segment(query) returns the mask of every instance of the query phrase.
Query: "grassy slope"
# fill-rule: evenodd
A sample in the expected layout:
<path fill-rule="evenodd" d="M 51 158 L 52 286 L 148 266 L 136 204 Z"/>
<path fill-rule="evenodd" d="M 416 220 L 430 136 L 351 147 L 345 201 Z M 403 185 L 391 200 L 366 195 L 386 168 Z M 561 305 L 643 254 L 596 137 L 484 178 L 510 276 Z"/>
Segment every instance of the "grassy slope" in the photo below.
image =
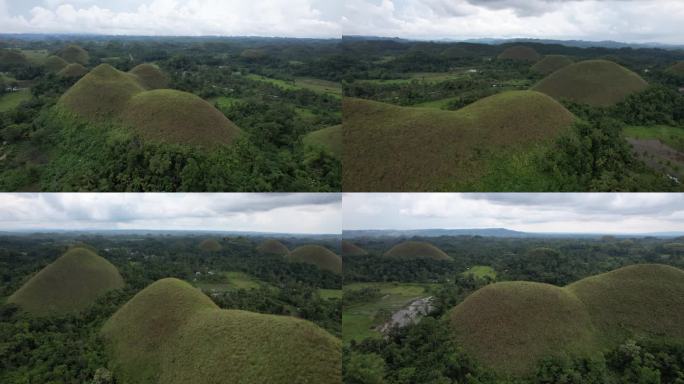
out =
<path fill-rule="evenodd" d="M 517 153 L 524 153 L 557 137 L 569 127 L 574 120 L 573 115 L 554 100 L 540 93 L 528 91 L 517 91 L 498 94 L 481 100 L 457 111 L 445 111 L 423 108 L 407 108 L 359 99 L 345 99 L 343 103 L 344 123 L 343 184 L 346 191 L 411 191 L 463 189 L 480 181 L 482 176 L 490 172 L 492 159 L 496 157 L 510 158 Z"/>
<path fill-rule="evenodd" d="M 455 336 L 467 351 L 483 363 L 504 374 L 522 375 L 531 373 L 540 358 L 556 355 L 592 355 L 617 346 L 628 338 L 660 339 L 670 341 L 684 341 L 684 325 L 680 320 L 684 315 L 684 271 L 664 265 L 635 265 L 584 279 L 562 288 L 544 284 L 525 282 L 497 283 L 478 290 L 453 309 L 450 316 Z"/>
<path fill-rule="evenodd" d="M 148 89 L 148 90 L 168 88 L 168 83 L 169 81 L 166 75 L 156 66 L 152 64 L 145 63 L 137 66 L 130 70 L 129 73 L 136 76 L 141 85 Z"/>
<path fill-rule="evenodd" d="M 567 66 L 551 74 L 542 80 L 531 89 L 545 93 L 557 99 L 566 99 L 580 103 L 584 103 L 596 106 L 608 106 L 613 105 L 623 100 L 631 94 L 645 89 L 648 85 L 639 75 L 613 62 L 604 60 L 589 60 Z"/>
<path fill-rule="evenodd" d="M 596 349 L 590 316 L 582 302 L 570 292 L 561 288 L 545 284 L 525 282 L 506 282 L 489 285 L 477 291 L 468 297 L 452 311 L 450 315 L 455 337 L 466 350 L 481 362 L 502 373 L 523 374 L 531 372 L 541 358 L 563 354 L 584 355 Z"/>
<path fill-rule="evenodd" d="M 58 72 L 65 68 L 65 67 L 70 64 L 62 58 L 58 56 L 50 56 L 45 59 L 44 64 L 45 68 L 50 72 Z"/>
<path fill-rule="evenodd" d="M 132 97 L 124 108 L 122 115 L 123 121 L 134 127 L 143 138 L 153 141 L 186 144 L 211 148 L 232 143 L 240 134 L 240 129 L 210 104 L 201 98 L 189 93 L 166 89 L 148 91 L 137 94 Z"/>
<path fill-rule="evenodd" d="M 430 243 L 413 241 L 405 241 L 394 246 L 383 255 L 386 257 L 400 259 L 408 259 L 421 258 L 437 260 L 450 260 L 450 257 L 440 249 Z"/>
<path fill-rule="evenodd" d="M 315 92 L 319 93 L 326 94 L 336 97 L 342 97 L 342 88 L 341 84 L 329 81 L 319 79 L 311 78 L 296 78 L 295 81 L 295 85 L 301 88 L 308 89 Z"/>
<path fill-rule="evenodd" d="M 81 47 L 76 45 L 70 45 L 61 49 L 57 54 L 65 60 L 70 63 L 78 63 L 83 65 L 87 65 L 90 59 L 88 52 Z"/>
<path fill-rule="evenodd" d="M 289 317 L 257 314 L 243 311 L 218 309 L 206 296 L 186 283 L 175 279 L 164 279 L 149 286 L 121 308 L 103 327 L 102 334 L 108 342 L 114 368 L 118 378 L 129 384 L 162 382 L 167 383 L 221 383 L 230 382 L 247 384 L 258 383 L 340 383 L 341 346 L 339 340 L 309 322 Z"/>
<path fill-rule="evenodd" d="M 319 267 L 319 268 L 331 271 L 335 273 L 342 273 L 342 259 L 336 254 L 324 247 L 316 245 L 306 245 L 295 248 L 287 257 L 290 262 L 299 262 L 313 264 Z"/>
<path fill-rule="evenodd" d="M 347 255 L 351 256 L 364 255 L 368 254 L 367 251 L 366 251 L 350 241 L 342 240 L 341 244 L 342 254 L 343 256 L 347 256 Z"/>
<path fill-rule="evenodd" d="M 46 267 L 35 275 L 10 297 L 9 301 L 17 304 L 30 313 L 36 315 L 60 314 L 79 311 L 86 308 L 91 304 L 101 295 L 110 290 L 123 287 L 123 280 L 116 267 L 103 258 L 91 251 L 83 248 L 72 248 L 54 262 Z"/>
<path fill-rule="evenodd" d="M 340 125 L 324 128 L 310 133 L 303 137 L 304 144 L 314 147 L 323 149 L 327 151 L 336 158 L 340 158 L 342 155 L 342 126 Z"/>
<path fill-rule="evenodd" d="M 623 130 L 626 137 L 638 139 L 656 139 L 669 146 L 679 151 L 684 152 L 684 128 L 667 126 L 628 126 Z"/>
<path fill-rule="evenodd" d="M 13 109 L 20 105 L 22 102 L 30 100 L 31 96 L 30 90 L 24 89 L 19 91 L 6 94 L 0 97 L 0 112 L 5 112 Z"/>
<path fill-rule="evenodd" d="M 215 239 L 205 239 L 199 244 L 199 248 L 204 251 L 209 252 L 217 252 L 223 249 L 219 242 Z"/>
<path fill-rule="evenodd" d="M 547 55 L 541 60 L 534 64 L 531 68 L 534 71 L 544 75 L 547 75 L 557 70 L 567 66 L 573 64 L 573 60 L 564 55 Z"/>
<path fill-rule="evenodd" d="M 359 303 L 349 306 L 344 307 L 342 316 L 343 338 L 344 343 L 353 340 L 360 341 L 366 338 L 373 337 L 379 337 L 381 334 L 373 329 L 382 322 L 382 319 L 376 319 L 378 312 L 382 312 L 387 313 L 396 311 L 402 308 L 408 303 L 413 300 L 427 295 L 429 284 L 395 283 L 352 283 L 344 286 L 343 291 L 356 290 L 364 288 L 378 288 L 380 291 L 380 298 L 367 302 Z"/>
<path fill-rule="evenodd" d="M 261 253 L 281 255 L 285 256 L 289 253 L 289 249 L 283 244 L 279 241 L 274 239 L 269 239 L 264 241 L 257 246 L 257 251 Z"/>
<path fill-rule="evenodd" d="M 684 76 L 684 61 L 679 61 L 681 62 L 678 62 L 666 69 L 666 72 L 676 75 L 680 76 Z"/>
<path fill-rule="evenodd" d="M 64 77 L 79 77 L 83 76 L 89 72 L 83 65 L 76 63 L 71 63 L 58 72 L 58 75 Z"/>

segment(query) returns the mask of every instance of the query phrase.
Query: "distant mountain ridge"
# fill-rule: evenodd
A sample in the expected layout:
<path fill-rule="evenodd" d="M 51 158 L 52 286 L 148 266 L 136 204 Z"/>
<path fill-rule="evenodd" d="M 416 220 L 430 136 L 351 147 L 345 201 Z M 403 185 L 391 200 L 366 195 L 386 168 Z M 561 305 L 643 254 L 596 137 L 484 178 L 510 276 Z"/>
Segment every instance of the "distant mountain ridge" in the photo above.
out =
<path fill-rule="evenodd" d="M 452 236 L 475 236 L 505 238 L 599 238 L 605 236 L 612 236 L 622 238 L 649 237 L 674 238 L 675 237 L 684 236 L 684 232 L 661 232 L 634 234 L 583 233 L 546 233 L 524 232 L 512 230 L 504 228 L 483 228 L 479 229 L 426 229 L 404 230 L 389 229 L 383 230 L 345 230 L 343 233 L 343 238 L 348 239 L 366 237 L 429 237 Z"/>

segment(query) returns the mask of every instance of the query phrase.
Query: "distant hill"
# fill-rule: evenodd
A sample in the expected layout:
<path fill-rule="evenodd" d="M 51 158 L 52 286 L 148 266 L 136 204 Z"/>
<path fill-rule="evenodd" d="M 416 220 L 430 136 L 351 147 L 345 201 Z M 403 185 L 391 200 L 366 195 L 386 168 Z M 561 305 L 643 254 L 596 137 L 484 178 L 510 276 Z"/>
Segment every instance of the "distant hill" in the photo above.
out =
<path fill-rule="evenodd" d="M 573 64 L 573 60 L 567 56 L 563 55 L 547 55 L 532 66 L 531 69 L 533 71 L 539 73 L 543 75 L 547 75 L 557 70 L 567 66 Z"/>
<path fill-rule="evenodd" d="M 303 141 L 306 145 L 316 148 L 320 148 L 326 151 L 334 157 L 341 158 L 342 154 L 342 125 L 330 127 L 311 132 L 304 136 Z"/>
<path fill-rule="evenodd" d="M 482 363 L 501 374 L 525 375 L 533 372 L 541 358 L 557 356 L 590 357 L 614 348 L 629 338 L 650 339 L 684 342 L 684 278 L 684 271 L 664 265 L 634 265 L 604 274 L 583 279 L 564 288 L 532 282 L 506 282 L 489 285 L 470 295 L 449 313 L 455 339 L 470 354 Z"/>
<path fill-rule="evenodd" d="M 209 252 L 217 252 L 222 250 L 222 247 L 219 242 L 215 239 L 205 239 L 199 244 L 199 248 L 204 251 Z"/>
<path fill-rule="evenodd" d="M 344 240 L 343 239 L 341 243 L 342 255 L 345 256 L 359 256 L 368 254 L 368 252 L 351 242 Z"/>
<path fill-rule="evenodd" d="M 161 89 L 168 88 L 169 81 L 168 77 L 155 65 L 146 63 L 137 66 L 130 70 L 129 73 L 137 77 L 139 82 L 148 90 Z"/>
<path fill-rule="evenodd" d="M 347 239 L 362 238 L 366 237 L 370 238 L 377 237 L 403 237 L 407 238 L 416 236 L 421 237 L 460 236 L 475 236 L 490 237 L 513 238 L 600 238 L 606 235 L 601 233 L 541 233 L 516 231 L 503 228 L 484 228 L 480 229 L 426 229 L 404 230 L 387 229 L 385 230 L 344 230 L 343 236 Z M 628 234 L 613 234 L 611 235 L 620 238 L 649 237 L 655 237 L 670 238 L 684 236 L 684 232 L 656 232 L 652 233 Z"/>
<path fill-rule="evenodd" d="M 72 78 L 76 78 L 81 77 L 88 73 L 88 69 L 82 65 L 77 63 L 71 63 L 59 71 L 57 74 L 62 77 Z"/>
<path fill-rule="evenodd" d="M 285 256 L 289 253 L 289 249 L 283 244 L 279 241 L 275 239 L 268 239 L 260 243 L 257 247 L 257 251 L 261 253 L 278 255 Z"/>
<path fill-rule="evenodd" d="M 603 60 L 589 60 L 566 66 L 552 73 L 535 85 L 532 89 L 549 95 L 558 100 L 567 100 L 597 106 L 610 106 L 622 101 L 629 95 L 646 89 L 648 85 L 639 75 L 611 61 Z"/>
<path fill-rule="evenodd" d="M 503 60 L 508 60 L 530 62 L 535 62 L 539 60 L 541 56 L 539 54 L 536 50 L 530 47 L 526 46 L 512 46 L 506 48 L 498 57 L 498 59 Z"/>
<path fill-rule="evenodd" d="M 87 51 L 81 47 L 76 45 L 69 45 L 57 51 L 56 55 L 62 58 L 69 63 L 76 63 L 84 65 L 88 64 L 90 60 L 90 57 Z"/>
<path fill-rule="evenodd" d="M 532 147 L 549 143 L 568 130 L 576 118 L 555 100 L 539 92 L 527 91 L 511 91 L 484 98 L 457 111 L 447 111 L 429 108 L 417 108 L 403 107 L 366 100 L 347 98 L 343 100 L 343 112 L 345 116 L 343 133 L 344 147 L 342 174 L 345 191 L 421 191 L 451 189 L 479 182 L 491 169 L 492 158 L 496 157 L 500 163 L 505 157 L 528 151 Z"/>
<path fill-rule="evenodd" d="M 666 69 L 666 72 L 674 75 L 684 77 L 684 61 L 681 61 L 674 64 Z"/>
<path fill-rule="evenodd" d="M 105 339 L 113 370 L 118 380 L 130 384 L 155 383 L 240 383 L 244 384 L 341 383 L 341 344 L 339 340 L 312 323 L 292 317 L 267 315 L 235 310 L 222 310 L 205 295 L 185 282 L 175 279 L 162 279 L 142 290 L 111 317 L 102 328 L 101 335 Z"/>
<path fill-rule="evenodd" d="M 312 264 L 317 266 L 321 269 L 328 270 L 338 274 L 342 272 L 342 259 L 333 252 L 324 247 L 316 245 L 305 245 L 296 248 L 288 254 L 287 259 L 292 262 L 296 262 Z"/>
<path fill-rule="evenodd" d="M 40 316 L 47 315 L 74 313 L 82 310 L 93 304 L 98 297 L 111 290 L 122 288 L 124 284 L 122 277 L 115 266 L 89 249 L 78 247 L 70 249 L 63 255 L 28 280 L 22 287 L 9 297 L 8 302 L 16 304 L 29 313 Z"/>
<path fill-rule="evenodd" d="M 58 56 L 53 55 L 48 57 L 45 61 L 44 66 L 47 71 L 56 73 L 62 70 L 70 64 L 64 60 L 64 59 Z"/>
<path fill-rule="evenodd" d="M 421 259 L 444 260 L 449 260 L 451 259 L 447 254 L 437 247 L 427 242 L 409 241 L 405 241 L 394 246 L 384 254 L 385 257 L 395 259 Z"/>

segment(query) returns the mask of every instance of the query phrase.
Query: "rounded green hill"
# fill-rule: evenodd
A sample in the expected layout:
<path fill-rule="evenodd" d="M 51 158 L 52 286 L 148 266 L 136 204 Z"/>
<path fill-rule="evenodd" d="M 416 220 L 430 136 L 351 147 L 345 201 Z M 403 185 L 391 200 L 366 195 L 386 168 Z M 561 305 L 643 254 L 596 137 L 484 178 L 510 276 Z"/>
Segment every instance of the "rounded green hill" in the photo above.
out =
<path fill-rule="evenodd" d="M 366 255 L 369 253 L 363 249 L 359 247 L 355 244 L 351 242 L 346 240 L 342 240 L 341 244 L 342 254 L 344 256 L 361 256 Z"/>
<path fill-rule="evenodd" d="M 565 67 L 569 65 L 573 64 L 573 60 L 567 56 L 563 55 L 547 55 L 542 59 L 534 64 L 531 68 L 532 71 L 539 73 L 543 75 L 547 75 L 557 70 Z"/>
<path fill-rule="evenodd" d="M 69 63 L 78 63 L 83 65 L 87 65 L 90 60 L 88 52 L 81 47 L 76 45 L 69 45 L 57 51 L 57 56 L 62 58 Z"/>
<path fill-rule="evenodd" d="M 75 63 L 71 63 L 58 72 L 58 75 L 62 77 L 72 78 L 76 78 L 81 77 L 88 73 L 88 69 L 83 66 L 83 65 Z"/>
<path fill-rule="evenodd" d="M 336 158 L 341 158 L 342 154 L 342 126 L 338 125 L 321 129 L 316 131 L 311 132 L 304 136 L 303 140 L 304 144 L 314 148 L 320 148 L 326 151 Z"/>
<path fill-rule="evenodd" d="M 583 301 L 592 317 L 593 322 L 601 332 L 603 342 L 611 346 L 616 346 L 627 338 L 660 338 L 684 341 L 684 271 L 670 266 L 646 264 L 625 267 L 611 272 L 587 278 L 566 287 Z"/>
<path fill-rule="evenodd" d="M 364 191 L 431 191 L 448 189 L 452 190 L 460 185 L 470 185 L 478 182 L 491 170 L 492 164 L 485 155 L 504 157 L 527 152 L 532 148 L 551 142 L 569 129 L 576 118 L 559 103 L 547 95 L 532 91 L 510 91 L 485 98 L 456 111 L 446 111 L 429 108 L 417 108 L 401 107 L 373 101 L 349 98 L 343 100 L 344 125 L 343 134 L 343 184 L 347 192 Z"/>
<path fill-rule="evenodd" d="M 540 359 L 563 354 L 573 355 L 578 354 L 582 355 L 594 349 L 593 330 L 589 314 L 581 301 L 571 293 L 561 288 L 545 284 L 526 282 L 505 282 L 490 285 L 477 291 L 468 297 L 451 312 L 450 319 L 455 337 L 462 346 L 479 361 L 501 373 L 524 374 L 533 370 Z"/>
<path fill-rule="evenodd" d="M 27 66 L 30 64 L 27 58 L 24 53 L 18 50 L 10 49 L 2 49 L 0 52 L 0 68 L 13 68 Z"/>
<path fill-rule="evenodd" d="M 120 71 L 107 64 L 101 64 L 88 73 L 69 89 L 60 99 L 60 104 L 64 106 L 69 110 L 83 117 L 94 119 L 112 118 L 123 112 L 127 107 L 128 102 L 134 95 L 144 91 L 144 89 L 133 76 Z"/>
<path fill-rule="evenodd" d="M 58 56 L 53 55 L 48 57 L 45 61 L 44 66 L 47 71 L 56 73 L 62 70 L 70 64 Z"/>
<path fill-rule="evenodd" d="M 450 258 L 447 254 L 437 247 L 427 242 L 409 241 L 405 241 L 394 246 L 383 255 L 383 256 L 398 259 L 422 259 L 445 260 L 450 260 Z"/>
<path fill-rule="evenodd" d="M 81 247 L 76 247 L 69 250 L 55 261 L 43 269 L 26 282 L 22 287 L 9 297 L 8 302 L 16 304 L 29 313 L 39 316 L 57 314 L 57 315 L 78 312 L 93 304 L 98 297 L 111 290 L 122 288 L 124 284 L 123 280 L 116 267 L 109 262 L 92 251 Z"/>
<path fill-rule="evenodd" d="M 676 76 L 684 77 L 684 61 L 679 61 L 681 62 L 678 62 L 666 69 L 666 72 Z"/>
<path fill-rule="evenodd" d="M 534 62 L 540 59 L 540 55 L 537 51 L 530 47 L 524 46 L 513 46 L 505 49 L 498 57 L 498 59 L 505 60 L 509 60 L 530 62 Z"/>
<path fill-rule="evenodd" d="M 152 284 L 139 293 L 114 314 L 103 327 L 101 333 L 106 342 L 113 370 L 118 380 L 131 384 L 156 382 L 171 383 L 186 383 L 190 382 L 213 383 L 238 382 L 246 384 L 267 383 L 340 383 L 341 345 L 340 341 L 310 322 L 290 317 L 266 315 L 234 310 L 221 310 L 206 296 L 188 284 L 176 279 L 165 279 Z"/>
<path fill-rule="evenodd" d="M 259 244 L 256 248 L 258 252 L 266 254 L 273 254 L 278 255 L 285 256 L 289 253 L 289 249 L 283 244 L 279 241 L 275 239 L 268 239 Z"/>
<path fill-rule="evenodd" d="M 222 250 L 222 247 L 220 243 L 215 239 L 205 239 L 199 244 L 199 248 L 204 251 L 207 252 L 217 252 Z"/>
<path fill-rule="evenodd" d="M 145 139 L 153 141 L 182 144 L 212 148 L 232 143 L 240 134 L 240 129 L 209 103 L 193 94 L 174 90 L 165 89 L 148 91 L 133 95 L 125 106 L 121 115 L 124 122 L 134 128 L 137 133 Z"/>
<path fill-rule="evenodd" d="M 589 60 L 570 65 L 555 71 L 535 85 L 532 89 L 549 95 L 558 100 L 568 100 L 579 103 L 588 104 L 594 106 L 610 106 L 622 101 L 629 95 L 646 89 L 648 85 L 639 75 L 613 62 L 604 60 Z"/>
<path fill-rule="evenodd" d="M 161 89 L 168 88 L 169 78 L 155 65 L 145 63 L 147 64 L 140 64 L 129 71 L 129 73 L 137 77 L 140 84 L 148 90 Z"/>
<path fill-rule="evenodd" d="M 305 245 L 296 248 L 288 254 L 287 259 L 292 262 L 296 262 L 312 264 L 317 266 L 321 269 L 330 271 L 338 274 L 342 272 L 342 259 L 336 254 L 324 247 L 316 245 Z"/>
<path fill-rule="evenodd" d="M 630 338 L 684 342 L 684 278 L 684 271 L 673 267 L 660 265 L 634 265 L 603 274 L 586 278 L 562 288 L 540 283 L 522 282 L 497 283 L 478 290 L 451 311 L 449 318 L 454 336 L 467 352 L 484 364 L 503 374 L 522 375 L 530 374 L 542 358 L 562 355 L 588 357 L 613 349 Z"/>

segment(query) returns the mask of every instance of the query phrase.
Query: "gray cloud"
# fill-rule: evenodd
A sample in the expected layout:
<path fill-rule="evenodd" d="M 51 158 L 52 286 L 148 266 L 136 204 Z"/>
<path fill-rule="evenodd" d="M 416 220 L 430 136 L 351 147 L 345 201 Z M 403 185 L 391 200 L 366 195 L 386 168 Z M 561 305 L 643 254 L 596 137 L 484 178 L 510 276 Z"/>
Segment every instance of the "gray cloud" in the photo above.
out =
<path fill-rule="evenodd" d="M 483 7 L 494 10 L 501 10 L 508 9 L 513 11 L 518 15 L 523 17 L 543 15 L 543 14 L 559 8 L 563 0 L 465 0 L 470 4 Z"/>

